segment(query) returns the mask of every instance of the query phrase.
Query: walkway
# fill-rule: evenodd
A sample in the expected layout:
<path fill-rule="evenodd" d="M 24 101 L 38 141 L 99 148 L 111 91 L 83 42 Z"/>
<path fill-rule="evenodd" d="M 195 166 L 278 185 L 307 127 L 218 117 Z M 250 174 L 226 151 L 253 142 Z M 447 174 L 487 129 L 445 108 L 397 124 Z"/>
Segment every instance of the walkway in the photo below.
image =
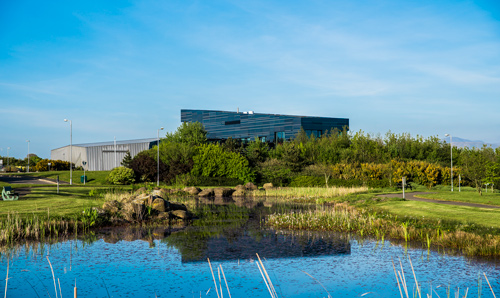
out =
<path fill-rule="evenodd" d="M 408 193 L 409 192 L 405 193 L 405 198 L 406 200 L 415 201 L 434 203 L 450 205 L 463 206 L 472 207 L 485 208 L 496 209 L 500 209 L 500 206 L 496 206 L 490 205 L 480 204 L 464 202 L 449 201 L 429 199 L 415 197 L 415 195 L 429 194 L 433 194 L 433 192 L 412 192 Z M 400 194 L 392 194 L 378 195 L 378 197 L 387 197 L 391 198 L 396 197 L 402 198 L 402 193 L 398 193 Z"/>

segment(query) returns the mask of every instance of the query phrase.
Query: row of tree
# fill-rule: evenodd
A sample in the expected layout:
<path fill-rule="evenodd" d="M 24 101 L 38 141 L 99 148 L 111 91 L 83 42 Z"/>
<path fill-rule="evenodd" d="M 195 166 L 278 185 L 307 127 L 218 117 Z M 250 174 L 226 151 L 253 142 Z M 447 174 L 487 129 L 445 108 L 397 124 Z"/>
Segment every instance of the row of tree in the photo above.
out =
<path fill-rule="evenodd" d="M 450 150 L 453 150 L 454 175 L 462 175 L 462 183 L 475 186 L 480 190 L 485 183 L 500 185 L 500 148 L 495 150 L 489 147 L 474 149 L 453 147 L 435 137 L 424 138 L 420 136 L 414 137 L 408 134 L 396 134 L 389 132 L 384 137 L 367 134 L 363 132 L 335 131 L 323 134 L 321 138 L 308 137 L 304 131 L 300 131 L 294 140 L 275 144 L 258 141 L 244 142 L 230 138 L 224 141 L 212 142 L 207 141 L 207 132 L 200 123 L 183 123 L 174 133 L 168 133 L 160 143 L 160 180 L 166 183 L 191 183 L 200 182 L 200 177 L 219 179 L 224 178 L 242 182 L 251 181 L 259 183 L 272 182 L 278 185 L 288 185 L 301 176 L 316 177 L 323 177 L 327 183 L 329 177 L 338 180 L 366 182 L 378 180 L 390 185 L 400 181 L 403 176 L 418 183 L 431 187 L 437 184 L 449 184 L 451 179 L 450 162 Z M 143 181 L 155 181 L 157 173 L 157 147 L 140 153 L 137 157 L 124 159 L 124 165 L 134 170 L 137 179 Z"/>

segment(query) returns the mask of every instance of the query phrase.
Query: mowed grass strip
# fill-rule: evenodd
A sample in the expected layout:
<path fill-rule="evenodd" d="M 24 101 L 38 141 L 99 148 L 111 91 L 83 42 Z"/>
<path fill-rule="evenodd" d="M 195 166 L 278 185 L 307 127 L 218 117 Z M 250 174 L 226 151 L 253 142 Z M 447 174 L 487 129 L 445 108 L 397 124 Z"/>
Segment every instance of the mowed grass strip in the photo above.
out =
<path fill-rule="evenodd" d="M 436 220 L 449 220 L 460 221 L 468 224 L 472 223 L 486 227 L 500 228 L 500 209 L 494 209 L 459 206 L 413 201 L 390 201 L 377 204 L 377 206 L 395 215 Z"/>
<path fill-rule="evenodd" d="M 51 179 L 56 180 L 58 175 L 60 181 L 69 182 L 70 180 L 70 171 L 47 171 L 43 172 L 36 172 L 24 173 L 6 174 L 9 175 L 24 176 L 28 176 L 42 178 L 47 178 Z M 95 185 L 93 186 L 102 185 L 109 185 L 106 181 L 107 176 L 109 175 L 110 171 L 85 171 L 85 176 L 87 176 L 87 180 L 86 185 Z M 76 170 L 72 172 L 73 181 L 72 181 L 74 185 L 84 185 L 81 182 L 81 178 L 84 174 L 84 171 Z"/>
<path fill-rule="evenodd" d="M 80 213 L 86 208 L 91 207 L 102 207 L 104 200 L 88 196 L 89 188 L 81 187 L 60 187 L 60 193 L 56 194 L 56 187 L 39 187 L 31 189 L 31 193 L 25 196 L 21 199 L 17 201 L 0 201 L 0 218 L 5 218 L 7 214 L 13 212 L 17 213 L 22 217 L 29 217 L 35 214 L 41 218 L 46 218 L 50 213 L 50 217 L 54 217 L 71 218 Z"/>
<path fill-rule="evenodd" d="M 432 194 L 420 195 L 416 197 L 422 198 L 438 200 L 451 201 L 472 203 L 490 205 L 500 206 L 500 193 L 493 193 L 491 192 L 485 193 L 484 190 L 482 195 L 475 191 L 466 191 L 460 192 L 456 191 L 452 192 L 451 191 L 447 192 L 441 192 Z"/>

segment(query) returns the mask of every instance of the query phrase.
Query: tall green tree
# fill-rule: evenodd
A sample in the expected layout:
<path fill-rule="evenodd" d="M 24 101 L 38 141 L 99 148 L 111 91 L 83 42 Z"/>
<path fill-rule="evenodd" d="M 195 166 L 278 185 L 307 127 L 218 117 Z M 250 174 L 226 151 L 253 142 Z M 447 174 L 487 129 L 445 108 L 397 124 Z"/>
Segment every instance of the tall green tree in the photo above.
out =
<path fill-rule="evenodd" d="M 184 143 L 193 146 L 204 144 L 207 142 L 207 132 L 202 124 L 198 122 L 183 122 L 177 129 L 174 133 L 167 133 L 166 136 L 165 141 L 170 142 Z"/>

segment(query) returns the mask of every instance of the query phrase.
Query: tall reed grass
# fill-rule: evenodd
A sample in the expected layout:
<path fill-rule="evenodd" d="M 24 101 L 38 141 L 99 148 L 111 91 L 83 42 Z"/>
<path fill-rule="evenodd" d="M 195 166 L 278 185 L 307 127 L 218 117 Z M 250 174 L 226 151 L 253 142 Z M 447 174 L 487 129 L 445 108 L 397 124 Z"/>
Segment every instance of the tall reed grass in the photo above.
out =
<path fill-rule="evenodd" d="M 364 192 L 368 191 L 368 187 L 361 186 L 363 187 L 331 187 L 327 188 L 321 187 L 304 187 L 284 188 L 280 188 L 270 189 L 265 192 L 265 197 L 273 197 L 279 199 L 292 199 L 307 200 L 325 198 L 330 198 L 344 196 L 351 194 Z M 252 194 L 255 196 L 262 196 L 262 191 L 254 191 Z"/>
<path fill-rule="evenodd" d="M 398 221 L 397 216 L 382 214 L 365 209 L 357 208 L 346 203 L 338 203 L 330 206 L 318 206 L 314 209 L 304 210 L 296 210 L 284 213 L 275 213 L 270 215 L 267 220 L 267 224 L 277 229 L 308 230 L 317 230 L 355 233 L 362 236 L 371 236 L 380 239 L 387 238 L 421 243 L 424 248 L 439 247 L 455 249 L 467 255 L 486 256 L 500 256 L 500 236 L 494 235 L 478 235 L 473 233 L 458 230 L 450 231 L 430 226 L 424 226 L 418 227 L 412 223 Z"/>

